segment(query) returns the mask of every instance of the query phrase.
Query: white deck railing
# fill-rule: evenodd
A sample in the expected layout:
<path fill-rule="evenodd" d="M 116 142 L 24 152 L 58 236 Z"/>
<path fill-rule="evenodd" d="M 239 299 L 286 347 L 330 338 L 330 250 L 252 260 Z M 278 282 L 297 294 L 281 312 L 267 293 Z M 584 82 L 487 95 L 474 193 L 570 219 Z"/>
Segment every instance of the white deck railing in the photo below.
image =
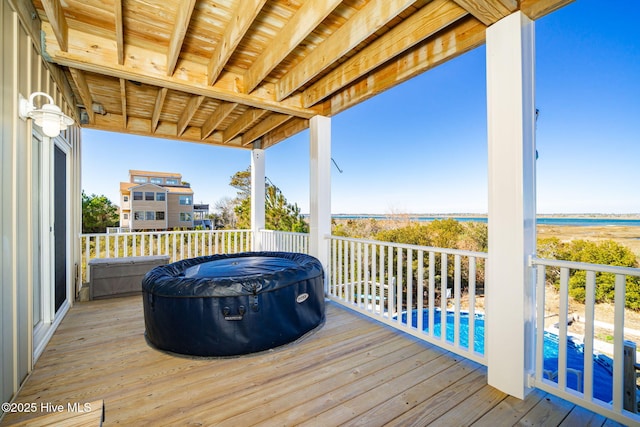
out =
<path fill-rule="evenodd" d="M 486 365 L 484 342 L 476 343 L 475 337 L 485 336 L 475 329 L 484 326 L 484 312 L 479 307 L 479 295 L 484 293 L 484 263 L 487 253 L 419 246 L 331 236 L 331 251 L 328 284 L 328 295 L 330 299 L 400 330 L 470 359 Z"/>
<path fill-rule="evenodd" d="M 249 251 L 252 247 L 252 232 L 248 230 L 194 230 L 188 231 L 132 232 L 100 234 L 82 234 L 80 237 L 83 250 L 82 259 L 82 275 L 83 283 L 87 283 L 90 279 L 87 266 L 89 261 L 96 258 L 112 258 L 163 255 L 168 255 L 171 262 L 198 256 Z"/>
<path fill-rule="evenodd" d="M 482 303 L 485 289 L 484 268 L 488 255 L 484 253 L 330 236 L 330 256 L 327 270 L 328 298 L 383 323 L 482 364 L 487 364 L 483 343 L 478 347 L 478 339 L 483 341 L 485 312 Z M 640 269 L 531 258 L 530 264 L 537 272 L 537 310 L 535 372 L 531 378 L 531 386 L 558 396 L 622 423 L 640 424 L 640 416 L 625 408 L 636 403 L 635 366 L 629 366 L 629 357 L 625 355 L 624 306 L 627 277 L 640 277 Z M 169 255 L 171 262 L 196 256 L 251 251 L 253 236 L 251 230 L 187 231 L 97 234 L 81 234 L 83 253 L 83 280 L 88 281 L 87 263 L 89 259 L 153 255 Z M 599 323 L 595 316 L 595 293 L 599 273 L 608 273 L 615 276 L 615 320 L 613 326 L 612 365 L 613 381 L 611 402 L 604 402 L 594 397 L 594 357 L 584 357 L 584 369 L 578 372 L 567 366 L 568 338 L 572 335 L 568 330 L 569 277 L 572 271 L 586 271 L 586 307 L 584 317 L 585 331 L 582 340 L 584 355 L 596 354 L 595 328 Z M 551 372 L 544 368 L 545 304 L 545 280 L 553 274 L 559 277 L 560 310 L 557 325 L 557 371 Z M 260 230 L 262 250 L 309 253 L 309 234 Z M 567 385 L 573 375 L 581 385 L 576 390 Z"/>
<path fill-rule="evenodd" d="M 277 251 L 294 252 L 308 254 L 309 250 L 309 237 L 308 233 L 287 232 L 280 231 L 266 230 L 260 230 L 260 235 L 262 246 L 262 250 L 267 251 Z"/>
<path fill-rule="evenodd" d="M 536 284 L 537 311 L 535 373 L 532 379 L 533 386 L 558 396 L 625 424 L 629 423 L 634 424 L 640 423 L 640 418 L 633 409 L 637 404 L 636 391 L 635 343 L 627 342 L 627 357 L 625 357 L 625 333 L 624 326 L 626 285 L 629 277 L 640 277 L 640 269 L 532 258 L 530 264 L 536 268 Z M 602 401 L 594 397 L 595 387 L 603 387 L 603 384 L 594 384 L 594 363 L 606 363 L 608 358 L 600 356 L 596 348 L 596 328 L 595 303 L 596 287 L 601 273 L 606 273 L 615 277 L 614 315 L 612 357 L 612 367 L 613 377 L 611 395 L 611 401 Z M 568 313 L 570 272 L 584 271 L 586 277 L 584 318 L 579 320 L 584 322 L 584 336 L 579 338 L 583 342 L 584 366 L 583 372 L 575 372 L 566 366 L 569 341 L 568 323 L 575 321 Z M 559 279 L 559 309 L 557 327 L 558 342 L 557 353 L 557 372 L 551 372 L 544 369 L 544 342 L 546 305 L 545 288 L 547 278 L 552 274 Z M 577 387 L 570 388 L 567 381 L 578 374 Z"/>

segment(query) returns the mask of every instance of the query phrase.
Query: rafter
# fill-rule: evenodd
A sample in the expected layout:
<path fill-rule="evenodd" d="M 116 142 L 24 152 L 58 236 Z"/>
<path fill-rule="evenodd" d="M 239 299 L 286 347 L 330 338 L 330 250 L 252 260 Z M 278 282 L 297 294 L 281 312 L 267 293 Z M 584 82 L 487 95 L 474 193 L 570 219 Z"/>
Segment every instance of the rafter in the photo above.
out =
<path fill-rule="evenodd" d="M 223 132 L 222 140 L 223 144 L 228 142 L 242 133 L 248 128 L 257 120 L 264 116 L 268 111 L 251 108 L 253 109 L 249 109 L 237 119 Z"/>
<path fill-rule="evenodd" d="M 196 113 L 199 107 L 206 97 L 203 96 L 192 96 L 185 107 L 183 112 L 178 121 L 177 126 L 177 134 L 180 135 L 184 132 L 194 114 Z"/>
<path fill-rule="evenodd" d="M 156 131 L 166 95 L 169 89 L 166 88 L 161 88 L 158 92 L 156 98 L 152 115 L 151 126 L 151 133 L 154 133 Z"/>
<path fill-rule="evenodd" d="M 455 2 L 466 10 L 480 21 L 487 26 L 489 26 L 518 9 L 518 0 L 452 0 Z"/>
<path fill-rule="evenodd" d="M 532 20 L 536 20 L 551 13 L 560 8 L 574 2 L 576 0 L 522 0 L 520 9 L 524 13 Z"/>
<path fill-rule="evenodd" d="M 305 2 L 283 29 L 279 31 L 277 36 L 270 44 L 271 49 L 265 49 L 248 70 L 244 73 L 244 92 L 249 93 L 290 53 L 343 1 L 341 0 L 327 0 L 323 2 Z"/>
<path fill-rule="evenodd" d="M 276 99 L 281 101 L 325 69 L 369 36 L 374 33 L 408 7 L 415 2 L 410 0 L 372 0 L 355 15 L 322 43 L 313 50 L 276 84 Z"/>
<path fill-rule="evenodd" d="M 69 70 L 75 83 L 77 87 L 82 101 L 91 123 L 95 122 L 95 114 L 92 107 L 93 102 L 90 90 L 87 83 L 83 72 L 77 69 L 71 68 Z"/>
<path fill-rule="evenodd" d="M 201 132 L 201 139 L 204 139 L 210 136 L 228 115 L 237 107 L 238 103 L 222 103 L 214 112 L 205 122 L 202 127 Z"/>
<path fill-rule="evenodd" d="M 196 0 L 181 0 L 177 12 L 176 24 L 175 25 L 170 40 L 167 56 L 167 75 L 172 76 L 181 50 L 182 46 L 189 24 Z"/>
<path fill-rule="evenodd" d="M 42 3 L 49 21 L 61 50 L 66 52 L 68 49 L 68 26 L 60 0 L 42 0 Z"/>
<path fill-rule="evenodd" d="M 471 50 L 483 44 L 485 40 L 485 26 L 473 17 L 468 17 L 462 19 L 454 28 L 440 32 L 437 37 L 432 38 L 390 61 L 369 74 L 366 79 L 362 79 L 335 94 L 324 103 L 324 109 L 322 114 L 332 116 L 342 111 L 388 89 L 455 57 Z"/>
<path fill-rule="evenodd" d="M 277 128 L 269 132 L 262 137 L 262 148 L 265 149 L 278 143 L 304 130 L 309 128 L 309 120 L 297 118 L 293 118 Z"/>
<path fill-rule="evenodd" d="M 116 42 L 117 56 L 118 64 L 123 65 L 124 63 L 124 28 L 122 16 L 122 0 L 115 0 L 114 5 L 115 26 L 116 32 Z"/>
<path fill-rule="evenodd" d="M 52 27 L 44 21 L 41 27 L 45 34 L 47 54 L 57 64 L 86 71 L 142 83 L 229 102 L 236 102 L 252 107 L 305 118 L 309 118 L 317 114 L 316 110 L 303 108 L 301 104 L 301 97 L 291 97 L 284 102 L 275 101 L 272 87 L 259 91 L 255 91 L 251 95 L 239 93 L 235 84 L 235 79 L 221 79 L 213 87 L 207 84 L 205 71 L 200 72 L 203 66 L 193 62 L 189 63 L 189 81 L 183 77 L 166 76 L 164 72 L 166 56 L 150 50 L 131 45 L 126 47 L 128 52 L 126 65 L 117 64 L 113 41 L 70 28 L 73 42 L 68 52 L 61 51 L 54 36 Z"/>
<path fill-rule="evenodd" d="M 276 128 L 285 123 L 292 118 L 292 116 L 284 115 L 275 113 L 270 115 L 242 135 L 242 145 L 247 146 L 259 138 L 263 136 L 272 130 Z"/>
<path fill-rule="evenodd" d="M 254 20 L 260 11 L 266 0 L 243 0 L 238 2 L 231 19 L 226 28 L 223 38 L 217 44 L 214 53 L 209 61 L 208 68 L 208 84 L 212 85 L 215 83 L 227 62 Z"/>
<path fill-rule="evenodd" d="M 305 106 L 312 106 L 318 102 L 386 62 L 389 57 L 394 57 L 429 37 L 459 19 L 467 15 L 467 11 L 447 0 L 435 0 L 428 4 L 380 38 L 376 40 L 356 55 L 345 62 L 304 91 L 303 102 Z"/>
<path fill-rule="evenodd" d="M 127 108 L 126 87 L 126 82 L 124 79 L 120 79 L 120 94 L 122 109 L 122 114 L 123 128 L 125 128 L 126 130 L 127 124 Z"/>

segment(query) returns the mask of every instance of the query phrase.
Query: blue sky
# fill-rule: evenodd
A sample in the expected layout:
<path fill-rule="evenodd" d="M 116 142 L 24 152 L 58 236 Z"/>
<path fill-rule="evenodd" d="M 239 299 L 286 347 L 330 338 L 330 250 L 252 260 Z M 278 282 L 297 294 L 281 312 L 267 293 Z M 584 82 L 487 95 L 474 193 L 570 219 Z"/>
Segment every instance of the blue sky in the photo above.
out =
<path fill-rule="evenodd" d="M 637 38 L 635 17 L 640 14 L 640 2 L 629 0 L 613 0 L 603 7 L 603 2 L 595 0 L 579 0 L 536 22 L 536 104 L 540 112 L 537 131 L 537 209 L 538 213 L 640 213 L 640 43 Z M 332 213 L 487 213 L 487 168 L 485 50 L 483 46 L 342 113 L 332 118 L 332 155 L 344 173 L 332 168 Z M 127 181 L 129 169 L 179 172 L 193 186 L 195 201 L 213 205 L 224 197 L 235 197 L 235 190 L 228 185 L 231 176 L 250 165 L 249 151 L 97 131 L 84 129 L 83 134 L 83 155 L 82 187 L 89 194 L 104 194 L 117 204 L 119 181 Z M 282 190 L 289 201 L 297 203 L 305 213 L 309 208 L 309 133 L 305 131 L 266 150 L 266 175 Z"/>

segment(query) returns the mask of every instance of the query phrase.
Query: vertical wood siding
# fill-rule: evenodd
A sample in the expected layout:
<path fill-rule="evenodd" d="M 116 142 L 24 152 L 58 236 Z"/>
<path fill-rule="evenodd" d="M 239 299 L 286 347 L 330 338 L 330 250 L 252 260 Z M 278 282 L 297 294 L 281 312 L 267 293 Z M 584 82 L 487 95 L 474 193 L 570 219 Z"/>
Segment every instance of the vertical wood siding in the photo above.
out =
<path fill-rule="evenodd" d="M 39 253 L 40 213 L 43 209 L 38 192 L 39 145 L 32 142 L 31 121 L 23 121 L 18 116 L 18 95 L 28 97 L 34 90 L 49 93 L 66 114 L 72 115 L 72 108 L 55 82 L 52 73 L 38 53 L 39 40 L 35 41 L 30 35 L 30 28 L 24 25 L 13 6 L 25 7 L 22 3 L 3 0 L 0 6 L 0 28 L 2 52 L 2 62 L 0 66 L 0 115 L 1 119 L 0 138 L 0 237 L 0 397 L 3 402 L 9 402 L 34 365 L 32 336 L 33 326 L 33 286 L 40 286 L 40 262 Z M 79 233 L 81 220 L 80 189 L 80 129 L 74 126 L 60 135 L 70 146 L 70 175 L 72 208 L 68 215 L 70 219 L 68 256 L 73 274 L 80 251 L 76 237 Z M 69 299 L 74 300 L 73 289 Z"/>

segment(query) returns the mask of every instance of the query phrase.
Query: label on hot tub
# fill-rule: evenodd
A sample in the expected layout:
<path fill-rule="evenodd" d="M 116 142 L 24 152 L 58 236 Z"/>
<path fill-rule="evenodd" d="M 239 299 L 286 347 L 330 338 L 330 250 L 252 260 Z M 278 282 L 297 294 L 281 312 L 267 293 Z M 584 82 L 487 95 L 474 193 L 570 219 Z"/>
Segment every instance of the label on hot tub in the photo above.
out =
<path fill-rule="evenodd" d="M 297 303 L 301 303 L 305 301 L 309 296 L 309 294 L 307 293 L 301 293 L 296 299 Z"/>
<path fill-rule="evenodd" d="M 239 321 L 243 319 L 243 316 L 241 315 L 228 315 L 230 316 L 225 316 L 224 319 L 230 321 Z"/>

